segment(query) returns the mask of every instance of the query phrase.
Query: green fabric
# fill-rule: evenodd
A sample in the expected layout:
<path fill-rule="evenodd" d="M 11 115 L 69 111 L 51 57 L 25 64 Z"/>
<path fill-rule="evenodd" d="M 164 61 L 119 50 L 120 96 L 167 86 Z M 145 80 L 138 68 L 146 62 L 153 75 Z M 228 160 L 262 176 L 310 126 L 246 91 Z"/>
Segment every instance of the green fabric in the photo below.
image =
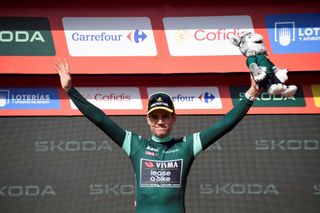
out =
<path fill-rule="evenodd" d="M 146 139 L 135 133 L 123 129 L 117 125 L 100 110 L 96 107 L 87 101 L 73 88 L 68 91 L 69 96 L 82 113 L 117 143 L 126 152 L 130 159 L 135 173 L 136 181 L 136 212 L 139 213 L 185 213 L 185 207 L 184 202 L 187 177 L 196 155 L 200 153 L 213 143 L 232 129 L 245 115 L 251 106 L 253 102 L 245 98 L 240 101 L 233 109 L 217 122 L 208 128 L 200 132 L 187 135 L 181 138 L 177 139 L 169 137 L 164 141 L 160 141 L 155 136 L 150 139 Z"/>
<path fill-rule="evenodd" d="M 250 67 L 250 65 L 254 63 L 257 64 L 258 67 L 264 67 L 266 68 L 266 72 L 267 74 L 271 74 L 274 73 L 275 65 L 265 56 L 267 55 L 261 54 L 257 54 L 259 55 L 251 56 L 247 57 L 247 58 L 246 62 L 248 67 Z"/>
<path fill-rule="evenodd" d="M 127 154 L 128 155 L 130 155 L 131 149 L 131 134 L 132 136 L 131 132 L 127 131 L 126 132 L 126 136 L 123 143 L 122 148 Z"/>

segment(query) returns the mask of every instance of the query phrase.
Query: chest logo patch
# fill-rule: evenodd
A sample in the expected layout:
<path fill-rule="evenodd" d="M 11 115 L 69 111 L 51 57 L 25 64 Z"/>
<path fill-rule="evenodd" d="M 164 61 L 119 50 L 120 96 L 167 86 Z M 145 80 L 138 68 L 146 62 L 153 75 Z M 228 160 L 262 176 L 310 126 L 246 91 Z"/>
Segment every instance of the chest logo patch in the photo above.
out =
<path fill-rule="evenodd" d="M 142 187 L 174 187 L 179 188 L 181 185 L 181 176 L 183 164 L 183 159 L 172 160 L 164 161 L 155 160 L 141 159 L 140 162 L 140 178 L 141 176 L 140 185 Z"/>

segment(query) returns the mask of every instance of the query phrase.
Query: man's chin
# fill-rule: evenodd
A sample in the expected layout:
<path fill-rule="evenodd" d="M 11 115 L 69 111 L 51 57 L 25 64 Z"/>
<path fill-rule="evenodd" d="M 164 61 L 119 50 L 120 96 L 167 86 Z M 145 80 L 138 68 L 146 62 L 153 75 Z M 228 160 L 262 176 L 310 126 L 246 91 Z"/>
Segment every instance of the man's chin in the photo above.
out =
<path fill-rule="evenodd" d="M 157 137 L 162 138 L 164 138 L 168 136 L 167 133 L 168 132 L 158 132 L 157 135 Z"/>

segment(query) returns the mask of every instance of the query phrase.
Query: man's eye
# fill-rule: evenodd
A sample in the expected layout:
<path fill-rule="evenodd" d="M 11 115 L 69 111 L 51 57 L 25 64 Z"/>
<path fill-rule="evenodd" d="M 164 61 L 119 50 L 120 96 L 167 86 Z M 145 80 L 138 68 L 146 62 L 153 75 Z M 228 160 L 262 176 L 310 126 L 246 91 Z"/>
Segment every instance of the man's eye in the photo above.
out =
<path fill-rule="evenodd" d="M 163 119 L 167 119 L 171 116 L 168 114 L 166 114 L 162 116 Z"/>
<path fill-rule="evenodd" d="M 157 120 L 158 120 L 158 116 L 154 115 L 149 116 L 152 118 L 150 119 Z"/>

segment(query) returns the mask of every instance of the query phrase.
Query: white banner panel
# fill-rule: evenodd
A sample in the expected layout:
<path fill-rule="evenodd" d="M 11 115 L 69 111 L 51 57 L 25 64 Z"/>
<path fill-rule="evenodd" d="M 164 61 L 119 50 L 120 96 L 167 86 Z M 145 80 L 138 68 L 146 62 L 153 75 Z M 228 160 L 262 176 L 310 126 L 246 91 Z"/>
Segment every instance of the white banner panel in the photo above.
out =
<path fill-rule="evenodd" d="M 101 109 L 142 109 L 143 107 L 140 94 L 138 87 L 95 87 L 96 88 L 90 87 L 77 87 L 77 89 L 88 101 L 96 106 Z M 72 109 L 78 109 L 71 100 L 70 102 Z"/>
<path fill-rule="evenodd" d="M 171 57 L 172 56 L 206 56 L 229 55 L 242 55 L 238 48 L 231 44 L 228 39 L 228 35 L 233 34 L 237 35 L 245 31 L 254 32 L 251 16 L 243 15 L 241 16 L 212 16 L 190 17 L 167 17 L 163 18 L 163 23 Z"/>
<path fill-rule="evenodd" d="M 219 91 L 217 87 L 151 87 L 146 89 L 149 96 L 156 92 L 163 92 L 167 93 L 171 95 L 174 103 L 175 109 L 222 109 L 222 104 Z"/>
<path fill-rule="evenodd" d="M 150 20 L 148 17 L 64 17 L 62 20 L 68 48 L 70 56 L 156 56 L 157 52 L 153 33 Z"/>

